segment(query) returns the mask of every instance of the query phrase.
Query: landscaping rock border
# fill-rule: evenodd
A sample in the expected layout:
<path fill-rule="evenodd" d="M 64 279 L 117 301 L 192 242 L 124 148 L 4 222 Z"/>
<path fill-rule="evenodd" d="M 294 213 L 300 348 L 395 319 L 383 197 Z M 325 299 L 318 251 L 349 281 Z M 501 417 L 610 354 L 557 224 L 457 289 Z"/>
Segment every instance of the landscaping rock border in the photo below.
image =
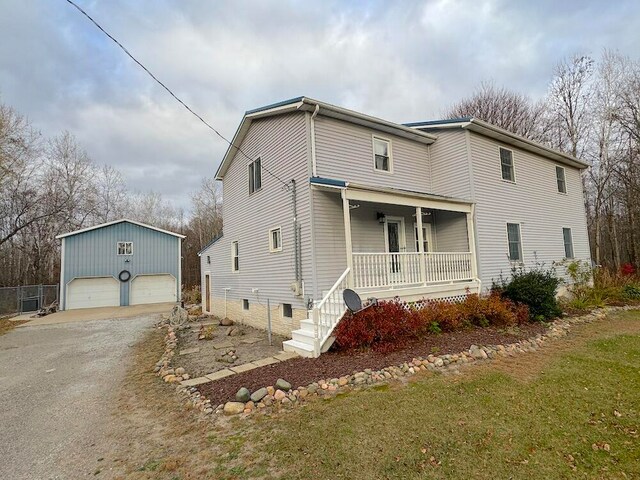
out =
<path fill-rule="evenodd" d="M 462 365 L 488 362 L 497 357 L 508 357 L 529 352 L 535 352 L 547 342 L 566 336 L 573 325 L 593 322 L 604 318 L 613 311 L 636 310 L 640 307 L 633 305 L 618 307 L 603 307 L 581 316 L 560 318 L 553 321 L 545 333 L 514 343 L 503 345 L 472 345 L 468 350 L 455 354 L 429 355 L 425 358 L 418 357 L 399 365 L 391 366 L 375 371 L 370 369 L 337 378 L 323 379 L 295 389 L 284 379 L 279 379 L 275 386 L 267 386 L 250 393 L 248 402 L 231 401 L 212 408 L 209 400 L 200 394 L 196 386 L 177 385 L 176 390 L 192 406 L 206 414 L 247 415 L 255 412 L 284 407 L 292 407 L 314 397 L 330 398 L 336 395 L 365 387 L 382 385 L 390 381 L 403 379 L 421 371 L 448 372 L 456 373 L 458 368 Z M 167 324 L 166 346 L 165 351 L 155 368 L 156 373 L 167 383 L 176 383 L 188 379 L 189 375 L 180 368 L 172 368 L 171 361 L 174 355 L 177 342 L 174 328 Z M 245 400 L 247 392 L 243 391 L 240 397 Z"/>

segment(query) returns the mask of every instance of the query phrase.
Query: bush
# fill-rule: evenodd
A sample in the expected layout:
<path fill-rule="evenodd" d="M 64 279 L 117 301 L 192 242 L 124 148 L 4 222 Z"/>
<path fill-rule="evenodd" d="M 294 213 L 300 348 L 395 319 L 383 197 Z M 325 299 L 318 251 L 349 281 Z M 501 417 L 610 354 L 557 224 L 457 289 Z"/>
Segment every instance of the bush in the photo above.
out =
<path fill-rule="evenodd" d="M 516 303 L 523 304 L 528 306 L 531 319 L 538 321 L 557 317 L 562 313 L 556 295 L 557 289 L 561 282 L 553 269 L 545 270 L 541 265 L 534 269 L 528 270 L 521 268 L 513 269 L 511 278 L 507 281 L 501 278 L 501 282 L 495 288 L 496 293 Z"/>
<path fill-rule="evenodd" d="M 525 322 L 530 318 L 527 305 L 520 305 L 496 295 L 481 297 L 475 294 L 469 294 L 461 303 L 450 303 L 442 301 L 430 301 L 423 308 L 407 307 L 397 302 L 381 302 L 375 306 L 353 315 L 347 314 L 335 329 L 335 343 L 337 348 L 346 350 L 368 348 L 380 351 L 388 351 L 405 346 L 408 342 L 443 332 L 449 332 L 469 327 L 510 326 Z"/>
<path fill-rule="evenodd" d="M 631 299 L 640 299 L 640 286 L 636 284 L 628 284 L 623 287 L 623 293 L 626 298 Z"/>

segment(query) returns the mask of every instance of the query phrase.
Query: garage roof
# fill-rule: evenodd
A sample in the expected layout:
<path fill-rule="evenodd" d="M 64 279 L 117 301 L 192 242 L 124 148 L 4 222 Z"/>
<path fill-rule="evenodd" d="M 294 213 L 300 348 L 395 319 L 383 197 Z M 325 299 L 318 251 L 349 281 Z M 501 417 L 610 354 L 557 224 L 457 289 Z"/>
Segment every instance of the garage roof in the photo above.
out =
<path fill-rule="evenodd" d="M 141 227 L 146 228 L 170 235 L 183 239 L 185 238 L 185 236 L 177 233 L 165 230 L 149 225 L 143 223 L 128 219 L 120 219 L 113 221 L 109 222 L 82 229 L 67 233 L 56 236 L 56 239 L 59 239 L 94 230 L 125 222 L 133 224 Z"/>

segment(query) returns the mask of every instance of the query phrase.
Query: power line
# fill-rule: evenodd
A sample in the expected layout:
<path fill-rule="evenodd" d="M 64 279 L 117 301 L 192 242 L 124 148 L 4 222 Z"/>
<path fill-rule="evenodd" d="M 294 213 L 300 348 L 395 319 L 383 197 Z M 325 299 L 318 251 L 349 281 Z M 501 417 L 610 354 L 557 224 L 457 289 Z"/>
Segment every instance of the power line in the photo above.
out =
<path fill-rule="evenodd" d="M 120 48 L 129 57 L 140 67 L 158 84 L 165 90 L 190 113 L 211 130 L 220 138 L 226 142 L 229 146 L 234 148 L 250 161 L 255 160 L 248 156 L 239 146 L 235 145 L 221 134 L 221 133 L 191 108 L 183 101 L 170 89 L 152 73 L 149 69 L 138 60 L 115 38 L 110 34 L 95 20 L 86 12 L 72 0 L 66 0 L 70 5 L 74 7 Z M 285 187 L 289 188 L 289 183 L 285 182 L 276 175 L 271 172 L 261 164 L 261 168 L 282 183 Z"/>

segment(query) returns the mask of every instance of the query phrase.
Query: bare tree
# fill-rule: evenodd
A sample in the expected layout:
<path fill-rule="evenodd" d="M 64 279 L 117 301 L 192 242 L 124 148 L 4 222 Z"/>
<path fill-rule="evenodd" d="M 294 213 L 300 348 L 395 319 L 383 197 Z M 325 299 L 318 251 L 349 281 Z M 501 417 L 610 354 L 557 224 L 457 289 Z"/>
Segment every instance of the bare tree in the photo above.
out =
<path fill-rule="evenodd" d="M 492 83 L 483 82 L 473 95 L 453 105 L 444 115 L 448 118 L 475 117 L 514 133 L 532 139 L 539 139 L 543 133 L 541 129 L 543 125 L 541 121 L 544 111 L 544 105 L 540 103 L 534 103 L 529 97 L 507 89 L 503 87 L 497 87 Z"/>

